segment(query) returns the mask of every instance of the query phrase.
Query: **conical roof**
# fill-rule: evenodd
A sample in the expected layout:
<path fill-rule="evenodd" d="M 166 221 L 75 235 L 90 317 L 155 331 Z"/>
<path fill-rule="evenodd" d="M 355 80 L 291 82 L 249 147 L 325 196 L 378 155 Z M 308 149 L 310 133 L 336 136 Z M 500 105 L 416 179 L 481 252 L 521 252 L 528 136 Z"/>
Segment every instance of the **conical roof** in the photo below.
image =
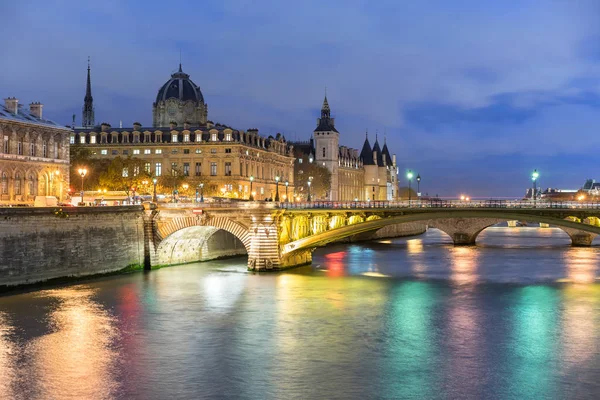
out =
<path fill-rule="evenodd" d="M 373 151 L 368 140 L 368 136 L 367 136 L 363 145 L 360 155 L 360 159 L 362 160 L 364 166 L 365 165 L 375 165 L 375 162 L 373 158 Z"/>

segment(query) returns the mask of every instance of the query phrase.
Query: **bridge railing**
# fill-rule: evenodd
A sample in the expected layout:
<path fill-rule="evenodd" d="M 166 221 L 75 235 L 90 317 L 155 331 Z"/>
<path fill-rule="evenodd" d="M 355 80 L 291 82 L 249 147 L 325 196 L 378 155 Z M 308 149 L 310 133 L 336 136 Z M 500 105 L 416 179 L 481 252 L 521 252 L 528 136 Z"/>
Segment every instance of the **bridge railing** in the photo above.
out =
<path fill-rule="evenodd" d="M 413 201 L 352 201 L 348 202 L 318 201 L 311 202 L 279 203 L 279 208 L 290 209 L 407 209 L 430 208 L 487 208 L 536 209 L 600 209 L 600 202 L 543 202 L 519 201 L 491 200 L 473 201 L 425 201 L 415 200 Z"/>

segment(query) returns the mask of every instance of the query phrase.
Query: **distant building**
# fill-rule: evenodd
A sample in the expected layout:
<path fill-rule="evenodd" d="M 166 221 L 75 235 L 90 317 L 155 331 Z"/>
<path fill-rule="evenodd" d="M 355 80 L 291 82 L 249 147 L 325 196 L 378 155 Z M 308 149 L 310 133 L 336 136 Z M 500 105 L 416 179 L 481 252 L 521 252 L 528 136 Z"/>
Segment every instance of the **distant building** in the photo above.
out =
<path fill-rule="evenodd" d="M 225 125 L 216 124 L 207 119 L 207 105 L 199 88 L 180 67 L 160 88 L 153 106 L 153 127 L 146 127 L 134 122 L 132 127 L 113 128 L 110 124 L 103 123 L 98 126 L 75 128 L 70 138 L 70 144 L 90 148 L 93 158 L 106 159 L 131 156 L 143 160 L 146 172 L 157 178 L 165 174 L 180 173 L 192 180 L 203 181 L 205 195 L 214 194 L 243 199 L 249 199 L 252 187 L 256 201 L 274 196 L 276 192 L 276 176 L 280 178 L 280 195 L 286 180 L 293 194 L 293 147 L 288 144 L 282 135 L 264 137 L 258 134 L 258 129 L 238 130 Z M 88 66 L 88 85 L 86 92 L 91 92 Z"/>
<path fill-rule="evenodd" d="M 29 109 L 25 109 L 15 97 L 5 99 L 4 105 L 0 105 L 0 137 L 2 144 L 0 151 L 0 204 L 8 204 L 21 203 L 33 204 L 36 196 L 55 196 L 62 201 L 66 196 L 69 185 L 69 137 L 72 131 L 68 128 L 43 117 L 43 104 L 37 102 L 29 104 Z"/>
<path fill-rule="evenodd" d="M 315 162 L 327 167 L 331 174 L 331 189 L 327 196 L 327 200 L 340 201 L 363 200 L 393 200 L 398 198 L 398 170 L 395 155 L 391 157 L 386 143 L 380 148 L 377 137 L 372 149 L 367 136 L 363 145 L 362 151 L 339 145 L 340 135 L 335 126 L 335 120 L 331 116 L 331 112 L 326 95 L 321 110 L 321 116 L 317 120 L 317 126 L 313 133 L 313 138 L 307 142 L 295 142 L 294 145 L 305 154 L 309 154 Z"/>

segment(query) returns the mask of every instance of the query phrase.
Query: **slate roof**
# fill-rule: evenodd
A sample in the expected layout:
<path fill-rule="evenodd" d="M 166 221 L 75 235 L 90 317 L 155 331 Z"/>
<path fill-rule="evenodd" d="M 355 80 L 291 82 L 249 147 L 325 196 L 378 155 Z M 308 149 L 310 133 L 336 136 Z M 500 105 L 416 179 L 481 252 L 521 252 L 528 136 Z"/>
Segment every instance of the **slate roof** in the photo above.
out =
<path fill-rule="evenodd" d="M 18 106 L 18 113 L 16 114 L 11 113 L 3 104 L 0 104 L 0 120 L 4 120 L 20 122 L 40 125 L 55 128 L 69 130 L 71 129 L 54 121 L 45 118 L 40 119 L 31 114 L 28 109 L 21 105 Z"/>
<path fill-rule="evenodd" d="M 375 165 L 375 162 L 373 158 L 373 150 L 372 150 L 367 136 L 364 143 L 360 155 L 360 159 L 362 159 L 363 165 Z"/>
<path fill-rule="evenodd" d="M 204 103 L 204 99 L 200 88 L 190 79 L 188 74 L 184 73 L 180 63 L 179 71 L 171 75 L 171 77 L 159 90 L 157 95 L 156 102 L 164 101 L 170 98 L 175 98 L 184 101 L 192 100 L 191 101 Z"/>

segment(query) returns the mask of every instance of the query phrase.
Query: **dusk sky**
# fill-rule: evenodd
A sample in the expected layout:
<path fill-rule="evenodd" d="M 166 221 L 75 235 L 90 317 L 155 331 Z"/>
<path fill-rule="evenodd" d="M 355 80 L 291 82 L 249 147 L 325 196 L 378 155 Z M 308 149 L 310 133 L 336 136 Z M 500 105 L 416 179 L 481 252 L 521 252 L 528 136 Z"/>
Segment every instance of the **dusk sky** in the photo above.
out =
<path fill-rule="evenodd" d="M 92 1 L 0 1 L 2 47 L 0 97 L 16 96 L 24 104 L 41 100 L 46 117 L 68 125 L 74 113 L 81 124 L 88 54 L 92 61 L 92 85 L 97 123 L 130 126 L 136 120 L 147 126 L 152 124 L 152 104 L 159 88 L 177 68 L 181 49 L 183 69 L 201 89 L 208 104 L 208 118 L 240 129 L 258 128 L 264 136 L 281 132 L 289 139 L 308 140 L 314 130 L 325 88 L 342 144 L 361 149 L 367 128 L 372 144 L 377 131 L 381 143 L 385 131 L 390 152 L 396 153 L 402 177 L 408 168 L 422 175 L 422 192 L 452 197 L 464 192 L 474 197 L 522 196 L 531 183 L 530 172 L 537 167 L 542 187 L 581 188 L 586 178 L 600 178 L 600 0 L 441 1 L 216 0 L 163 2 L 110 0 Z"/>

